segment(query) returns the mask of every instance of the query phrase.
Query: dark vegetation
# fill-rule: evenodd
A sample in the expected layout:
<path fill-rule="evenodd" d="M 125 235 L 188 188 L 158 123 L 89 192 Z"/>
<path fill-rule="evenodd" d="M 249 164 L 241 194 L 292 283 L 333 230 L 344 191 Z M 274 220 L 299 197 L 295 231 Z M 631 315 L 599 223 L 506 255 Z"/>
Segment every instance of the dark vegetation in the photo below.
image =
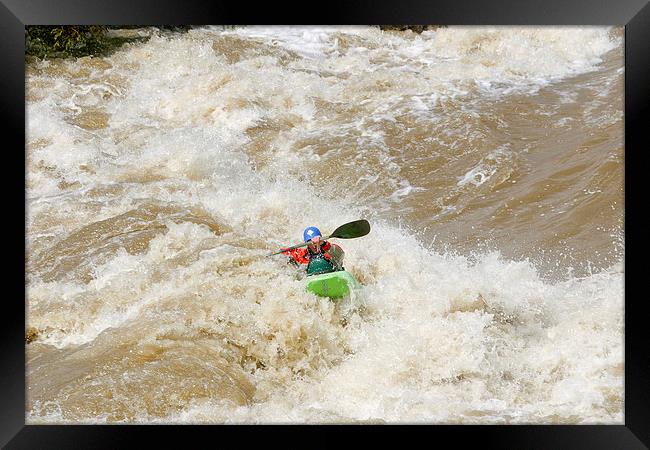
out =
<path fill-rule="evenodd" d="M 404 31 L 409 30 L 418 34 L 420 34 L 424 31 L 438 29 L 436 28 L 447 27 L 444 25 L 380 25 L 379 28 L 386 31 Z"/>
<path fill-rule="evenodd" d="M 111 35 L 110 30 L 117 29 L 131 29 L 144 27 L 138 25 L 116 26 L 94 25 L 89 26 L 71 25 L 48 25 L 44 26 L 25 26 L 25 55 L 40 58 L 57 58 L 107 55 L 127 42 L 140 41 L 148 39 L 147 37 L 129 36 L 119 36 Z M 176 31 L 181 32 L 189 30 L 190 26 L 176 26 L 164 25 L 155 27 L 164 31 Z"/>

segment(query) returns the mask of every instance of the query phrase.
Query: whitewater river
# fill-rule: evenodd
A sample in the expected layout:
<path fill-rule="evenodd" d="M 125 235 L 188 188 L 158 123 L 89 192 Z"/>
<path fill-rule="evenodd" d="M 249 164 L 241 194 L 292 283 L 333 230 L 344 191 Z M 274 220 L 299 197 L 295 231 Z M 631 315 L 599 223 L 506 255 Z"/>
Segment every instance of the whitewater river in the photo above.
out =
<path fill-rule="evenodd" d="M 149 28 L 127 31 L 151 38 L 125 45 L 110 56 L 28 62 L 26 69 L 26 272 L 26 423 L 623 423 L 624 375 L 624 138 L 623 131 L 624 45 L 622 28 L 580 27 L 448 27 L 422 33 L 382 31 L 375 27 L 202 27 L 181 34 Z M 363 285 L 362 291 L 338 304 L 306 292 L 284 256 L 265 257 L 270 251 L 300 242 L 304 227 L 315 224 L 327 235 L 343 223 L 363 218 L 372 224 L 369 236 L 335 241 L 346 251 L 345 266 Z"/>

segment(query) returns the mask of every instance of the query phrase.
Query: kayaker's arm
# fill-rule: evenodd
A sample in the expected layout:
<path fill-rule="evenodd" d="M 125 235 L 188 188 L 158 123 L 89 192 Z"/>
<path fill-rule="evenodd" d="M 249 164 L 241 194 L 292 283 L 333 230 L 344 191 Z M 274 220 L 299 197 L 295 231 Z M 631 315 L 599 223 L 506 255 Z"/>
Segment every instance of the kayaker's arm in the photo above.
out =
<path fill-rule="evenodd" d="M 306 255 L 307 253 L 307 249 L 301 248 L 295 248 L 297 249 L 288 250 L 281 253 L 285 254 L 298 264 L 308 264 L 309 260 Z"/>
<path fill-rule="evenodd" d="M 324 258 L 328 260 L 329 261 L 331 261 L 332 257 L 329 252 L 329 251 L 332 247 L 330 243 L 328 241 L 324 241 L 322 245 L 321 244 L 321 249 L 323 253 Z"/>

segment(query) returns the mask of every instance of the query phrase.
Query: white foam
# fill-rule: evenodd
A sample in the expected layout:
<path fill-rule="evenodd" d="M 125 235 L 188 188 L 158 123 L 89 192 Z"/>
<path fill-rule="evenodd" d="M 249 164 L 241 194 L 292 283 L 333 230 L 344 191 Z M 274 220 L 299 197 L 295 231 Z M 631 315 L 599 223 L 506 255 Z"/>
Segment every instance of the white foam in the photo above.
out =
<path fill-rule="evenodd" d="M 503 261 L 497 253 L 480 257 L 476 263 L 424 251 L 407 238 L 401 246 L 382 252 L 383 243 L 399 232 L 378 226 L 373 232 L 374 240 L 351 252 L 355 265 L 376 276 L 366 284 L 368 318 L 348 326 L 344 336 L 351 353 L 342 363 L 323 371 L 314 379 L 284 379 L 284 384 L 265 401 L 234 409 L 217 401 L 192 405 L 180 414 L 167 418 L 173 422 L 266 423 L 384 421 L 392 423 L 444 423 L 462 418 L 467 422 L 486 420 L 490 423 L 498 423 L 506 418 L 513 423 L 543 421 L 555 414 L 581 417 L 584 423 L 616 423 L 622 420 L 621 412 L 609 415 L 602 409 L 606 401 L 600 390 L 607 389 L 622 392 L 622 378 L 605 373 L 622 361 L 622 276 L 607 272 L 583 279 L 554 285 L 541 281 L 530 263 Z M 374 253 L 382 262 L 365 258 Z M 258 382 L 265 380 L 261 371 Z"/>
<path fill-rule="evenodd" d="M 511 146 L 507 144 L 498 148 L 482 159 L 480 163 L 471 169 L 462 176 L 458 178 L 457 186 L 462 187 L 469 183 L 470 183 L 477 187 L 489 180 L 499 169 L 501 165 L 503 165 L 504 161 L 509 161 L 511 157 L 507 150 Z"/>
<path fill-rule="evenodd" d="M 236 35 L 242 37 L 257 39 L 275 45 L 280 45 L 287 49 L 295 52 L 307 58 L 321 58 L 325 57 L 330 53 L 336 50 L 337 46 L 337 42 L 331 39 L 332 34 L 337 33 L 344 33 L 357 34 L 365 30 L 367 27 L 342 26 L 249 26 L 223 31 L 223 35 Z"/>

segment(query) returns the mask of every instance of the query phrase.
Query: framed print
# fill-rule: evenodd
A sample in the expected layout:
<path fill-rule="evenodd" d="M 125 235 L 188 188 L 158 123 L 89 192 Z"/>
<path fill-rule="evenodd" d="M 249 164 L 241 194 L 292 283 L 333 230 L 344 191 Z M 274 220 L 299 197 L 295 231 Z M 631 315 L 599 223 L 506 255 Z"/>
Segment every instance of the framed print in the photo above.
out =
<path fill-rule="evenodd" d="M 630 293 L 643 265 L 626 263 L 642 241 L 640 197 L 647 105 L 650 7 L 641 0 L 615 4 L 490 2 L 375 4 L 329 4 L 318 16 L 301 14 L 299 5 L 247 7 L 227 3 L 121 2 L 2 2 L 4 118 L 13 140 L 6 152 L 12 181 L 13 205 L 24 218 L 23 239 L 11 239 L 24 255 L 23 303 L 8 295 L 4 332 L 1 445 L 7 448 L 120 447 L 136 438 L 183 436 L 189 431 L 275 434 L 284 425 L 304 425 L 300 431 L 406 431 L 427 439 L 448 438 L 464 446 L 474 439 L 497 448 L 648 448 L 648 356 L 642 303 Z"/>

